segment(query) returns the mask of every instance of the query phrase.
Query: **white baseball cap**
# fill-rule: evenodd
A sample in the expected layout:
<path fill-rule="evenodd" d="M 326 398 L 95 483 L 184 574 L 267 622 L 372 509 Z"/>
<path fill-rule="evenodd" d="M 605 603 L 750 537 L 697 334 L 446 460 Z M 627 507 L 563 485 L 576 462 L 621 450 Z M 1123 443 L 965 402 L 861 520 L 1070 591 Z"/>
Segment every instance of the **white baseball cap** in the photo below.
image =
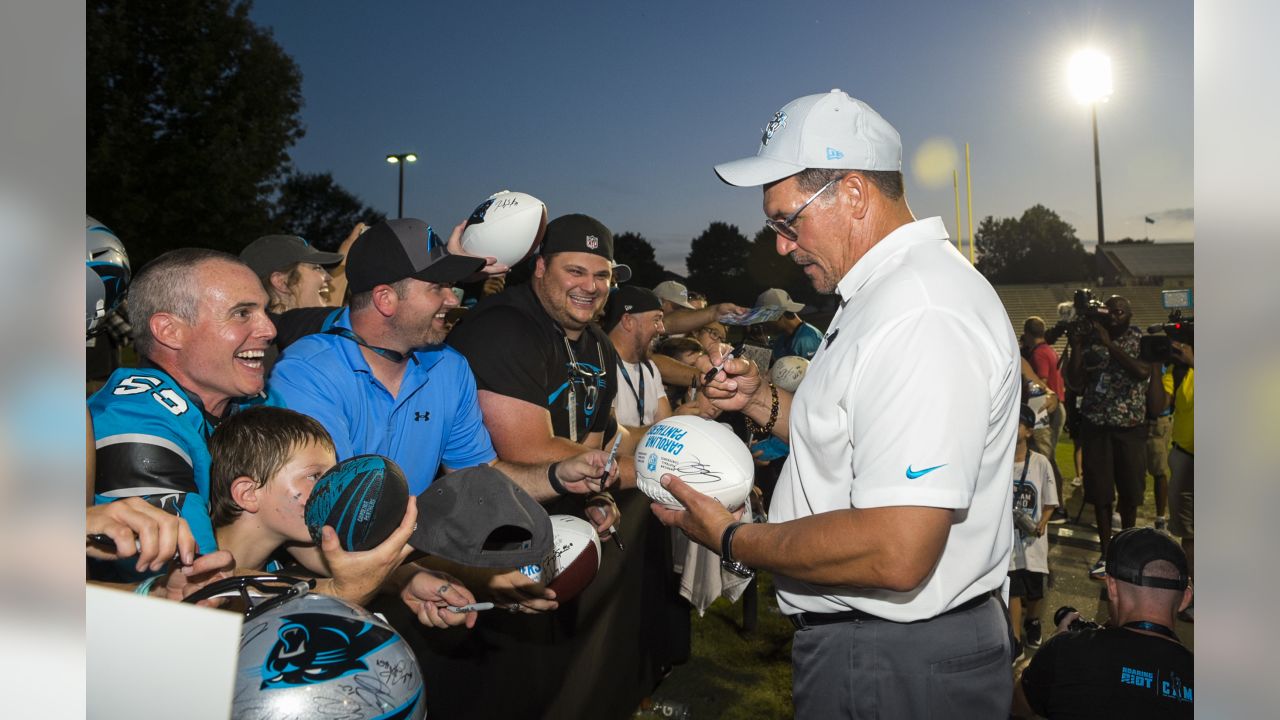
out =
<path fill-rule="evenodd" d="M 777 288 L 769 288 L 759 295 L 754 307 L 780 307 L 784 310 L 791 312 L 800 312 L 805 308 L 805 304 L 795 302 L 785 290 Z"/>
<path fill-rule="evenodd" d="M 691 309 L 694 307 L 688 300 L 688 291 L 686 286 L 681 283 L 674 281 L 664 281 L 653 288 L 653 292 L 661 299 L 682 307 Z"/>
<path fill-rule="evenodd" d="M 764 129 L 756 156 L 715 165 L 715 171 L 725 183 L 742 187 L 759 186 L 780 180 L 809 168 L 885 171 L 901 171 L 901 140 L 898 132 L 867 104 L 838 89 L 833 89 L 829 93 L 804 96 L 790 102 L 775 114 Z"/>

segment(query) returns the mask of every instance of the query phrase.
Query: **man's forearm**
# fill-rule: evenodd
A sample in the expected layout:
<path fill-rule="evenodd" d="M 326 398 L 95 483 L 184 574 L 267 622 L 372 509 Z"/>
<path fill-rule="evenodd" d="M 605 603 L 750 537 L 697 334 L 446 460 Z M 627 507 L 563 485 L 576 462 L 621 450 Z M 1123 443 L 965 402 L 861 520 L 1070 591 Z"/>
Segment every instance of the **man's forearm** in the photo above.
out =
<path fill-rule="evenodd" d="M 902 506 L 832 511 L 777 524 L 752 524 L 739 528 L 733 540 L 733 557 L 751 567 L 781 574 L 794 579 L 821 585 L 882 588 L 903 592 L 916 588 L 932 571 L 944 549 L 952 518 L 952 511 L 944 508 Z"/>
<path fill-rule="evenodd" d="M 681 362 L 673 358 L 659 354 L 654 354 L 651 359 L 657 367 L 665 383 L 672 385 L 688 387 L 693 385 L 696 379 L 701 373 L 693 366 Z"/>
<path fill-rule="evenodd" d="M 550 484 L 548 472 L 551 462 L 541 463 L 522 463 L 498 459 L 493 466 L 502 472 L 538 502 L 543 502 L 554 499 L 559 496 Z"/>
<path fill-rule="evenodd" d="M 1149 372 L 1147 364 L 1142 362 L 1136 358 L 1129 355 L 1113 340 L 1107 344 L 1107 348 L 1111 357 L 1116 360 L 1127 373 L 1132 377 L 1139 380 L 1147 380 L 1149 376 Z"/>
<path fill-rule="evenodd" d="M 682 334 L 694 331 L 716 320 L 717 309 L 715 305 L 700 309 L 680 310 L 664 316 L 663 321 L 666 331 L 670 334 Z"/>

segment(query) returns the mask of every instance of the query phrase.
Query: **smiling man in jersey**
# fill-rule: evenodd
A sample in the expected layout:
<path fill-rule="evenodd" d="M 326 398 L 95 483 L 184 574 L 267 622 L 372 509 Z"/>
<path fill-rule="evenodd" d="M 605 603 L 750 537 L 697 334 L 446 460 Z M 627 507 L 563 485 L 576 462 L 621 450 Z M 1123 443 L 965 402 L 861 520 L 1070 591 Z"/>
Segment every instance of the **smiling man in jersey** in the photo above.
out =
<path fill-rule="evenodd" d="M 102 503 L 136 495 L 186 518 L 201 553 L 211 553 L 217 548 L 208 514 L 209 462 L 207 440 L 220 420 L 243 405 L 265 402 L 263 356 L 276 331 L 266 314 L 267 295 L 253 271 L 235 256 L 211 250 L 189 248 L 167 252 L 143 267 L 129 288 L 135 348 L 143 359 L 141 367 L 117 369 L 103 388 L 88 400 L 94 426 L 96 453 L 95 502 Z"/>

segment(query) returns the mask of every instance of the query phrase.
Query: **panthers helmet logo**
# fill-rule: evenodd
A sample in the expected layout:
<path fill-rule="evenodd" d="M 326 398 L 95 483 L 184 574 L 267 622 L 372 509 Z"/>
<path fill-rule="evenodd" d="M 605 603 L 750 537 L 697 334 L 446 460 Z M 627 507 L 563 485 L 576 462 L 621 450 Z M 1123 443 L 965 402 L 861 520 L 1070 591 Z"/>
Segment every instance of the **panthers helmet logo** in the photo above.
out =
<path fill-rule="evenodd" d="M 263 664 L 261 689 L 317 684 L 369 669 L 362 659 L 394 641 L 398 638 L 392 631 L 365 621 L 316 613 L 299 613 L 282 617 L 277 639 Z"/>

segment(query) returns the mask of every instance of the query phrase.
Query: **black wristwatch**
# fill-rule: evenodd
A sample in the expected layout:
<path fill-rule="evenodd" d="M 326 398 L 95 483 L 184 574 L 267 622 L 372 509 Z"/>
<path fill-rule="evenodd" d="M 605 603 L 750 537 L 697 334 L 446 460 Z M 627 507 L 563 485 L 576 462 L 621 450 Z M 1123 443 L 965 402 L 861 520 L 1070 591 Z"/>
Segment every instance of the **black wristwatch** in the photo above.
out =
<path fill-rule="evenodd" d="M 722 569 L 744 578 L 751 578 L 755 576 L 755 571 L 739 561 L 733 559 L 731 548 L 733 536 L 740 527 L 746 523 L 740 522 L 734 522 L 727 526 L 722 535 L 721 542 L 721 565 Z"/>

